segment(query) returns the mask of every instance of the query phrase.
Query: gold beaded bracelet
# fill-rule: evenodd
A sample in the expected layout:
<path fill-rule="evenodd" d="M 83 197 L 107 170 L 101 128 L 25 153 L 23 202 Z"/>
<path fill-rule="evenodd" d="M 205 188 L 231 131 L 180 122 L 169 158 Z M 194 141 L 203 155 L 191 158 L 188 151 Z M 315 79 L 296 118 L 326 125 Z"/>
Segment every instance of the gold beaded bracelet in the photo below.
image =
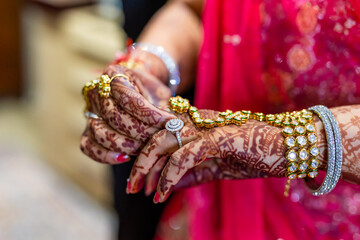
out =
<path fill-rule="evenodd" d="M 319 161 L 317 157 L 319 153 L 319 149 L 316 144 L 317 144 L 316 128 L 313 123 L 313 113 L 307 110 L 305 110 L 275 114 L 251 113 L 251 111 L 245 110 L 234 112 L 230 110 L 220 112 L 217 119 L 206 119 L 202 118 L 196 107 L 190 105 L 189 101 L 178 96 L 170 98 L 169 103 L 169 109 L 177 113 L 188 113 L 191 117 L 192 120 L 197 127 L 213 128 L 232 124 L 235 125 L 239 125 L 246 124 L 250 118 L 259 121 L 264 121 L 270 125 L 282 128 L 282 134 L 285 138 L 284 143 L 287 149 L 284 157 L 288 160 L 287 167 L 287 172 L 286 176 L 288 180 L 285 189 L 284 195 L 288 196 L 289 187 L 290 180 L 297 178 L 303 178 L 307 177 L 314 178 L 318 175 L 318 171 Z"/>

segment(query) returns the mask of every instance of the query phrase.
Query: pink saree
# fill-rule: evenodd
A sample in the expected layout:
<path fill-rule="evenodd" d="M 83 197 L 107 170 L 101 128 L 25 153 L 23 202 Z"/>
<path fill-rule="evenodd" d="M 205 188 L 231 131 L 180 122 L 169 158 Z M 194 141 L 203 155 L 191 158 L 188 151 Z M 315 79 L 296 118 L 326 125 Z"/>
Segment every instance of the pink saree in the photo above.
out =
<path fill-rule="evenodd" d="M 236 110 L 243 109 L 271 113 L 307 108 L 316 104 L 322 104 L 328 107 L 360 103 L 360 1 L 322 0 L 208 0 L 203 14 L 204 32 L 204 41 L 199 59 L 195 107 L 221 110 L 230 109 Z M 342 181 L 331 194 L 321 197 L 314 197 L 309 194 L 301 181 L 293 181 L 290 197 L 283 197 L 285 179 L 250 179 L 246 180 L 218 181 L 185 190 L 185 202 L 188 221 L 187 238 L 196 240 L 273 239 L 360 239 L 360 187 Z M 172 199 L 179 202 L 179 194 Z"/>

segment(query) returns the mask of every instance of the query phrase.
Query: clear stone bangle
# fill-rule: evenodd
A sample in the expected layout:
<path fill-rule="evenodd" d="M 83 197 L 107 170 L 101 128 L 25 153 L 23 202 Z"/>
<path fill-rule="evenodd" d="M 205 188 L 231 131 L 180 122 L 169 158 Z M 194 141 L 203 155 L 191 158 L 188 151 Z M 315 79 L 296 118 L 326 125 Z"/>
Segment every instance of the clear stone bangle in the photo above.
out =
<path fill-rule="evenodd" d="M 330 110 L 326 107 L 322 106 L 323 110 L 324 111 L 325 111 L 332 127 L 333 132 L 335 140 L 335 150 L 336 154 L 335 159 L 336 159 L 335 164 L 334 174 L 332 179 L 331 184 L 329 191 L 330 192 L 336 185 L 341 175 L 341 171 L 343 159 L 343 150 L 340 130 L 337 122 L 334 116 Z"/>
<path fill-rule="evenodd" d="M 170 76 L 169 83 L 169 87 L 174 97 L 178 86 L 180 82 L 179 70 L 178 66 L 172 57 L 165 51 L 163 47 L 159 46 L 157 46 L 145 43 L 134 43 L 132 46 L 134 49 L 137 48 L 143 51 L 149 52 L 155 55 L 161 59 L 163 61 L 167 68 L 169 72 Z"/>
<path fill-rule="evenodd" d="M 324 180 L 320 187 L 316 185 L 313 179 L 305 179 L 310 191 L 313 195 L 318 196 L 328 193 L 332 190 L 333 180 L 335 173 L 335 163 L 336 159 L 335 148 L 336 148 L 334 135 L 331 122 L 328 117 L 327 113 L 322 106 L 318 105 L 308 109 L 314 112 L 319 116 L 323 123 L 325 129 L 328 146 L 328 161 L 327 172 Z"/>

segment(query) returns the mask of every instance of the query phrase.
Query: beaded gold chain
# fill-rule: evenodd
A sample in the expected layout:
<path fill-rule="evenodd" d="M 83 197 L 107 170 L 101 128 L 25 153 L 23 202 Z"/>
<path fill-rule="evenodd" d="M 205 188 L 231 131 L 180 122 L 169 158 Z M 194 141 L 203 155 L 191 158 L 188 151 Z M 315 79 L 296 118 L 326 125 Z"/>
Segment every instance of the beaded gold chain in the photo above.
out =
<path fill-rule="evenodd" d="M 319 149 L 316 144 L 317 144 L 316 128 L 313 122 L 313 113 L 305 109 L 300 111 L 289 112 L 277 114 L 265 114 L 258 112 L 253 113 L 247 110 L 237 111 L 235 112 L 228 110 L 219 113 L 217 119 L 203 119 L 197 108 L 193 106 L 191 106 L 188 100 L 178 96 L 170 98 L 169 103 L 169 109 L 177 113 L 188 113 L 196 126 L 200 128 L 211 128 L 229 125 L 239 125 L 246 124 L 250 118 L 259 121 L 264 121 L 270 125 L 282 128 L 282 134 L 285 138 L 284 143 L 287 149 L 284 157 L 288 160 L 287 165 L 287 173 L 286 175 L 289 181 L 296 178 L 303 178 L 307 177 L 314 178 L 318 175 L 319 160 L 316 158 L 319 154 Z M 288 192 L 288 185 L 286 190 Z"/>

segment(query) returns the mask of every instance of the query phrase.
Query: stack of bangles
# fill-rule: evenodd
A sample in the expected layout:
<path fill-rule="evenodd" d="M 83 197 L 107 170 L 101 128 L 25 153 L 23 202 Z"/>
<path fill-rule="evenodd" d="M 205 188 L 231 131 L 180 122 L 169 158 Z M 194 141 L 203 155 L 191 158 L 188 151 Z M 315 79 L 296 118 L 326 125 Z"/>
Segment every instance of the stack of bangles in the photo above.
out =
<path fill-rule="evenodd" d="M 285 189 L 284 195 L 288 196 L 290 184 L 290 180 L 297 178 L 303 178 L 312 195 L 319 196 L 328 193 L 335 187 L 340 177 L 342 162 L 342 148 L 340 131 L 335 118 L 329 109 L 324 106 L 316 106 L 312 107 L 307 110 L 296 111 L 277 114 L 265 114 L 257 112 L 253 113 L 247 110 L 237 111 L 235 112 L 228 110 L 219 113 L 217 119 L 206 119 L 202 118 L 197 108 L 190 105 L 188 100 L 178 96 L 170 98 L 169 103 L 169 108 L 176 113 L 188 113 L 196 126 L 200 128 L 209 128 L 219 127 L 227 125 L 240 125 L 245 124 L 251 119 L 265 122 L 270 125 L 282 128 L 282 134 L 284 137 L 284 144 L 287 149 L 284 156 L 287 160 L 287 171 L 286 175 L 288 180 Z M 317 114 L 323 122 L 325 129 L 328 142 L 328 163 L 326 176 L 321 186 L 317 186 L 313 179 L 318 176 L 318 168 L 320 163 L 317 157 L 320 151 L 317 145 L 318 139 L 316 132 L 315 124 L 313 124 L 313 113 Z"/>

